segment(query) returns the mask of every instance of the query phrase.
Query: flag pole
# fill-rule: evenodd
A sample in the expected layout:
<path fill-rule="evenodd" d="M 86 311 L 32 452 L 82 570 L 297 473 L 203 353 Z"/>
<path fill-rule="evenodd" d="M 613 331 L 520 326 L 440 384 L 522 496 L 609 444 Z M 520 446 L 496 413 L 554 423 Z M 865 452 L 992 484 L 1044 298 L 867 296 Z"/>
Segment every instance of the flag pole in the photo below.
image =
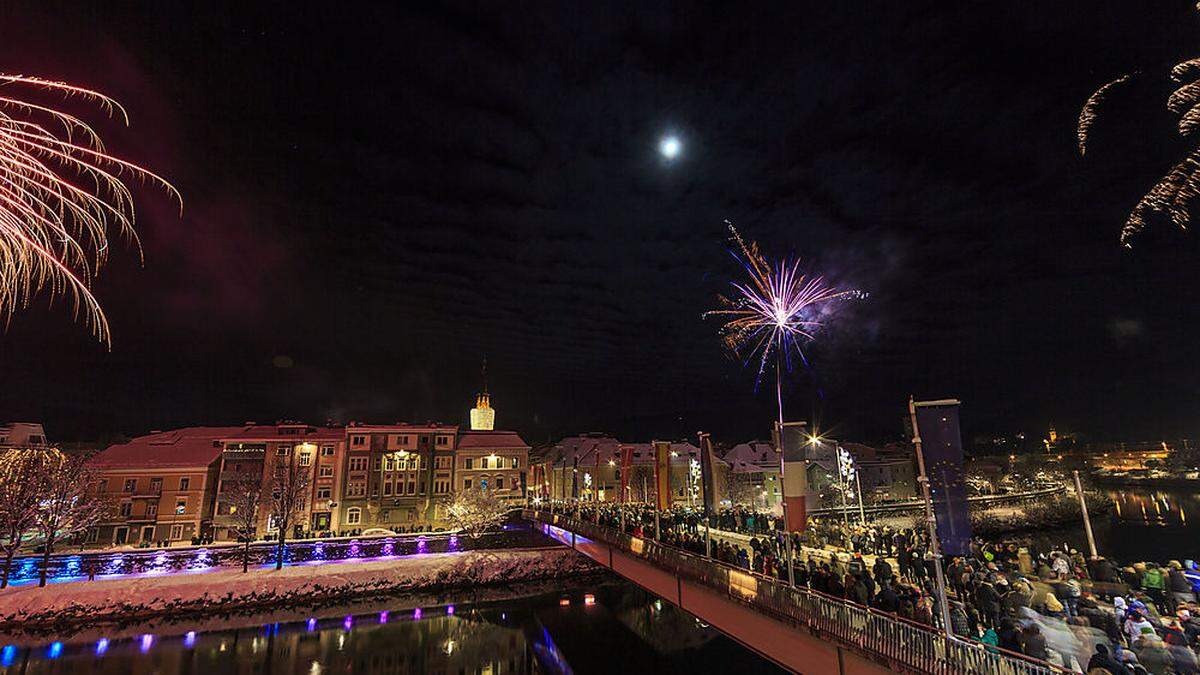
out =
<path fill-rule="evenodd" d="M 913 429 L 913 440 L 918 460 L 919 476 L 917 481 L 921 484 L 927 525 L 930 538 L 930 549 L 935 564 L 936 582 L 940 608 L 940 613 L 945 634 L 950 639 L 953 635 L 950 619 L 944 574 L 942 566 L 942 556 L 937 535 L 936 520 L 932 507 L 930 487 L 923 456 L 922 444 L 916 416 L 916 408 L 914 399 L 910 395 L 909 408 Z"/>

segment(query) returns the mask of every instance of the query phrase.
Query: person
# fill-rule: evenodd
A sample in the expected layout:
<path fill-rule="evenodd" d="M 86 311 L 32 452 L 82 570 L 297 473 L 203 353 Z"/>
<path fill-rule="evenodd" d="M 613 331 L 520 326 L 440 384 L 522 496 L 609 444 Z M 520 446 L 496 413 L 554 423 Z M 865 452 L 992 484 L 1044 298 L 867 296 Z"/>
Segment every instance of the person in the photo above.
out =
<path fill-rule="evenodd" d="M 1167 583 L 1171 593 L 1173 601 L 1176 607 L 1188 603 L 1196 601 L 1196 596 L 1192 590 L 1192 583 L 1183 572 L 1182 565 L 1176 560 L 1171 560 L 1168 564 L 1168 579 Z"/>
<path fill-rule="evenodd" d="M 1040 629 L 1036 623 L 1030 623 L 1025 629 L 1022 635 L 1022 652 L 1032 658 L 1046 661 L 1049 655 L 1047 651 L 1046 640 Z"/>
<path fill-rule="evenodd" d="M 1161 569 L 1156 563 L 1150 562 L 1146 564 L 1141 581 L 1143 589 L 1152 600 L 1160 613 L 1166 613 L 1165 600 L 1166 579 Z"/>
<path fill-rule="evenodd" d="M 1139 641 L 1145 637 L 1150 636 L 1156 636 L 1153 626 L 1140 612 L 1131 609 L 1127 615 L 1125 626 L 1125 632 L 1128 641 L 1131 646 L 1136 646 Z"/>
<path fill-rule="evenodd" d="M 1110 655 L 1108 646 L 1102 643 L 1098 643 L 1095 648 L 1095 652 L 1087 663 L 1087 672 L 1091 673 L 1098 668 L 1106 671 L 1112 675 L 1128 675 L 1130 671 L 1122 664 L 1118 662 Z"/>
<path fill-rule="evenodd" d="M 1143 637 L 1137 649 L 1138 662 L 1149 672 L 1155 675 L 1174 675 L 1174 660 L 1171 653 L 1157 635 L 1150 634 Z"/>

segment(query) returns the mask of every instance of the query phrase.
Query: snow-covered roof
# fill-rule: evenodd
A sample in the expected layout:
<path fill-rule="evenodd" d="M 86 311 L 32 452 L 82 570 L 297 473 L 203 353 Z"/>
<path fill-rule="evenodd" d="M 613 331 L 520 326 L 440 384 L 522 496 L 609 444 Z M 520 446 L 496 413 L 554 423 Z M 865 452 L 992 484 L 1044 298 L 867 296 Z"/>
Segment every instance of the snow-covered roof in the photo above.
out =
<path fill-rule="evenodd" d="M 162 468 L 207 467 L 219 458 L 223 449 L 220 439 L 233 436 L 244 430 L 242 426 L 232 427 L 190 427 L 163 432 L 158 432 L 135 438 L 126 443 L 113 445 L 90 459 L 88 463 L 100 469 L 131 468 L 157 469 Z"/>
<path fill-rule="evenodd" d="M 457 448 L 461 450 L 484 449 L 528 449 L 529 445 L 515 432 L 511 431 L 462 431 L 458 437 Z"/>

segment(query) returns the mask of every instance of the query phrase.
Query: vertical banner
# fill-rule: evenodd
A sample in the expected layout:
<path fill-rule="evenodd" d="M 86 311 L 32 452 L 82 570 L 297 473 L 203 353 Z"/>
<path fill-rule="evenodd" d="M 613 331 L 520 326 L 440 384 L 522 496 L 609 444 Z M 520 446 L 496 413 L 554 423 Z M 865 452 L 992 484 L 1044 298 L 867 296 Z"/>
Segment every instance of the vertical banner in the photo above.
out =
<path fill-rule="evenodd" d="M 664 441 L 653 441 L 655 460 L 655 477 L 656 503 L 658 510 L 664 511 L 671 509 L 672 497 L 670 486 L 670 442 Z"/>
<path fill-rule="evenodd" d="M 716 496 L 714 470 L 715 459 L 710 435 L 702 431 L 699 435 L 700 447 L 700 457 L 703 506 L 705 515 L 716 513 Z"/>
<path fill-rule="evenodd" d="M 915 424 L 915 437 L 920 468 L 929 481 L 939 543 L 945 556 L 968 555 L 971 530 L 963 466 L 963 453 L 959 420 L 959 402 L 955 400 L 913 402 L 913 416 Z"/>
<path fill-rule="evenodd" d="M 807 495 L 808 489 L 807 438 L 805 434 L 805 422 L 785 422 L 781 430 L 777 423 L 774 438 L 779 458 L 781 470 L 780 480 L 783 500 L 784 525 L 787 532 L 803 532 L 807 527 Z"/>
<path fill-rule="evenodd" d="M 621 446 L 620 451 L 620 497 L 619 501 L 623 503 L 628 501 L 628 484 L 633 462 L 633 446 Z"/>
<path fill-rule="evenodd" d="M 571 499 L 578 499 L 579 495 L 579 482 L 578 461 L 578 457 L 576 454 L 572 459 L 572 476 Z"/>

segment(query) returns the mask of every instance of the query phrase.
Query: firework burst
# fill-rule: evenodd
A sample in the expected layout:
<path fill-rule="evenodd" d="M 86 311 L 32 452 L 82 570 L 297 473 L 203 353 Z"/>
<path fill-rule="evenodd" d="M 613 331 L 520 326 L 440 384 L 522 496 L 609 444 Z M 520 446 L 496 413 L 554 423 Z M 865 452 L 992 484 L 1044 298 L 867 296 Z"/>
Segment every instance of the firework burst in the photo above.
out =
<path fill-rule="evenodd" d="M 1123 246 L 1130 247 L 1132 238 L 1143 230 L 1152 214 L 1164 214 L 1178 227 L 1185 230 L 1191 219 L 1190 204 L 1200 193 L 1200 146 L 1193 149 L 1146 192 L 1131 211 L 1121 231 L 1120 240 Z M 1181 62 L 1172 68 L 1171 77 L 1178 86 L 1169 97 L 1166 105 L 1171 112 L 1179 116 L 1178 131 L 1184 138 L 1191 138 L 1200 127 L 1200 57 Z M 1084 156 L 1087 149 L 1089 133 L 1101 107 L 1111 90 L 1130 81 L 1134 75 L 1124 75 L 1100 87 L 1090 96 L 1081 110 L 1077 130 L 1079 153 Z"/>
<path fill-rule="evenodd" d="M 0 73 L 0 315 L 7 321 L 17 309 L 27 306 L 33 296 L 44 290 L 52 297 L 69 297 L 76 318 L 83 321 L 103 344 L 110 344 L 108 323 L 102 308 L 90 289 L 91 280 L 107 258 L 111 231 L 137 245 L 133 200 L 126 179 L 148 180 L 166 189 L 183 206 L 178 192 L 167 181 L 151 171 L 107 153 L 98 134 L 83 119 L 23 97 L 33 89 L 85 100 L 128 125 L 127 112 L 114 100 L 98 92 L 61 82 Z"/>
<path fill-rule="evenodd" d="M 732 282 L 733 296 L 718 295 L 721 307 L 704 313 L 705 318 L 713 317 L 725 319 L 721 334 L 727 347 L 747 363 L 758 359 L 758 377 L 760 382 L 772 355 L 789 362 L 792 353 L 804 359 L 801 343 L 814 339 L 814 331 L 822 325 L 821 319 L 831 302 L 860 296 L 859 292 L 833 289 L 820 276 L 810 277 L 802 272 L 799 260 L 783 260 L 773 264 L 768 262 L 755 242 L 746 243 L 734 226 L 726 221 L 737 249 L 731 252 L 745 270 L 747 278 L 744 282 Z"/>

